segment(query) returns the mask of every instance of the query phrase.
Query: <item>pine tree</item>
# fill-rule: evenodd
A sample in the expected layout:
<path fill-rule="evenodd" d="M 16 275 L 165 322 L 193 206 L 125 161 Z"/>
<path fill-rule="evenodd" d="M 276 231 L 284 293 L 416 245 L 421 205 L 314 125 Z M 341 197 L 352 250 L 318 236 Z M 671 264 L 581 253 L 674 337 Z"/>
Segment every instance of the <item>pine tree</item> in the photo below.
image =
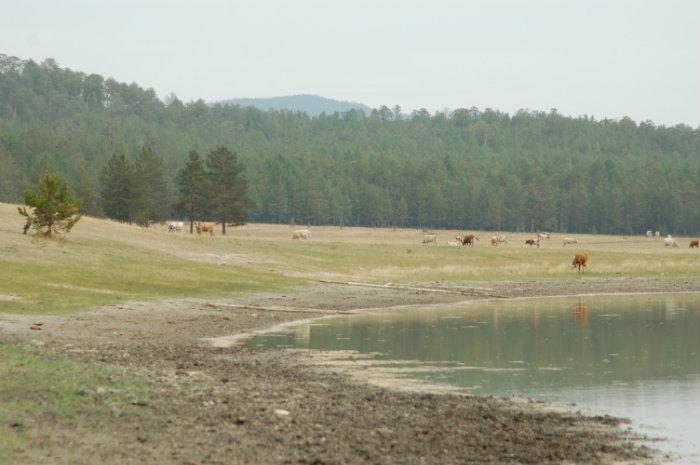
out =
<path fill-rule="evenodd" d="M 193 233 L 194 225 L 194 221 L 205 213 L 206 207 L 208 189 L 207 188 L 208 181 L 203 163 L 199 155 L 196 151 L 189 152 L 189 159 L 184 168 L 178 172 L 176 180 L 179 190 L 179 195 L 176 202 L 176 209 L 186 215 L 190 222 L 190 234 Z"/>
<path fill-rule="evenodd" d="M 27 218 L 23 230 L 24 235 L 32 227 L 44 235 L 49 236 L 62 230 L 66 232 L 70 231 L 80 218 L 80 201 L 72 197 L 68 186 L 64 179 L 58 174 L 45 174 L 39 181 L 36 187 L 27 189 L 24 200 L 25 204 L 33 209 L 30 213 L 26 207 L 18 207 L 19 214 Z"/>
<path fill-rule="evenodd" d="M 168 199 L 168 186 L 164 175 L 163 162 L 161 158 L 155 155 L 151 148 L 145 147 L 140 153 L 134 165 L 134 179 L 135 219 L 137 223 L 147 226 L 152 222 L 161 221 L 167 215 L 167 211 L 164 206 L 169 204 Z"/>
<path fill-rule="evenodd" d="M 114 154 L 109 160 L 102 172 L 100 179 L 101 189 L 101 205 L 104 212 L 107 217 L 118 220 L 131 223 L 133 219 L 133 215 L 135 207 L 134 190 L 134 169 L 123 154 L 118 155 Z"/>
<path fill-rule="evenodd" d="M 226 235 L 226 223 L 236 226 L 245 224 L 248 209 L 254 208 L 253 202 L 248 198 L 247 193 L 248 182 L 242 174 L 244 168 L 239 161 L 237 155 L 224 146 L 219 146 L 209 153 L 206 162 L 210 182 L 211 204 L 212 212 L 222 221 L 222 234 Z"/>

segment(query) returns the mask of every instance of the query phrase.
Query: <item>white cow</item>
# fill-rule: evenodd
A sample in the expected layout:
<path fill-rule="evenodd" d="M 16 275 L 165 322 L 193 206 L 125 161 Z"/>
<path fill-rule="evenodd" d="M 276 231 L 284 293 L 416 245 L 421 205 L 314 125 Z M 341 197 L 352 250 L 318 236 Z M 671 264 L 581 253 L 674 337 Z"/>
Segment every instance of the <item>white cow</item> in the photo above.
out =
<path fill-rule="evenodd" d="M 424 235 L 422 242 L 424 244 L 433 243 L 437 243 L 437 236 L 434 234 L 428 234 Z"/>
<path fill-rule="evenodd" d="M 656 231 L 655 233 L 655 237 L 658 238 L 660 237 L 660 231 Z M 670 235 L 669 236 L 670 238 Z"/>
<path fill-rule="evenodd" d="M 509 239 L 509 237 L 504 235 L 500 235 L 497 237 L 497 241 L 500 243 L 508 243 Z"/>
<path fill-rule="evenodd" d="M 564 238 L 563 239 L 563 245 L 568 245 L 577 244 L 579 240 L 575 239 L 566 237 Z"/>
<path fill-rule="evenodd" d="M 647 230 L 646 233 L 646 237 L 651 238 L 653 234 L 651 230 Z"/>
<path fill-rule="evenodd" d="M 298 230 L 294 231 L 292 238 L 292 239 L 298 239 L 309 240 L 310 238 L 310 232 L 307 228 L 302 230 Z"/>
<path fill-rule="evenodd" d="M 679 247 L 675 239 L 669 234 L 665 239 L 664 237 L 664 245 L 667 247 L 677 248 Z"/>
<path fill-rule="evenodd" d="M 538 233 L 538 239 L 549 239 L 550 237 L 549 233 L 545 232 L 543 233 Z"/>
<path fill-rule="evenodd" d="M 182 231 L 184 226 L 184 222 L 180 221 L 172 221 L 168 222 L 168 232 L 180 232 Z"/>

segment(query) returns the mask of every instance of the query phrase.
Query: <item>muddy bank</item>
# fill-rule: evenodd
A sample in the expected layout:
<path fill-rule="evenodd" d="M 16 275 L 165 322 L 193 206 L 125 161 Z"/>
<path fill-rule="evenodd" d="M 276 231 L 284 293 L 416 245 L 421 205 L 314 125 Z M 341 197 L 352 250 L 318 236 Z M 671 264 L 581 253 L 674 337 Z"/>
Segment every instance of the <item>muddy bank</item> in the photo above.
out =
<path fill-rule="evenodd" d="M 491 463 L 605 463 L 617 460 L 644 461 L 653 457 L 650 449 L 635 447 L 627 425 L 618 419 L 544 410 L 538 402 L 517 402 L 505 399 L 397 392 L 354 381 L 345 375 L 312 367 L 302 352 L 269 351 L 236 346 L 216 349 L 201 339 L 252 331 L 280 323 L 360 308 L 461 301 L 482 298 L 486 293 L 510 296 L 558 295 L 601 292 L 700 291 L 700 283 L 646 280 L 594 281 L 579 280 L 570 283 L 512 282 L 455 284 L 451 283 L 418 283 L 414 287 L 444 288 L 459 291 L 439 293 L 423 290 L 385 289 L 319 283 L 282 294 L 260 294 L 234 300 L 194 300 L 112 306 L 70 317 L 31 317 L 0 314 L 0 342 L 30 343 L 41 347 L 42 352 L 84 361 L 114 365 L 149 379 L 149 395 L 140 412 L 125 422 L 119 414 L 99 419 L 99 427 L 106 432 L 99 444 L 82 433 L 80 425 L 63 424 L 61 418 L 42 418 L 42 431 L 30 432 L 32 448 L 17 452 L 15 463 L 153 463 L 157 464 L 360 463 L 414 464 Z M 62 442 L 44 440 L 45 430 L 62 432 Z"/>

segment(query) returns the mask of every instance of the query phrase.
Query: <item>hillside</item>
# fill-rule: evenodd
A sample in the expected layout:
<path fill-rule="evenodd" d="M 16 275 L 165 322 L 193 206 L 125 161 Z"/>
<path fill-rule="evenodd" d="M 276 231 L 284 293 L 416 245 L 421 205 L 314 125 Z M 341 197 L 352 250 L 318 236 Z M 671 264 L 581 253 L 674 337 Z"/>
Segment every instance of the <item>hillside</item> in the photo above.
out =
<path fill-rule="evenodd" d="M 260 110 L 265 111 L 271 110 L 278 111 L 285 110 L 305 113 L 313 117 L 319 116 L 322 112 L 329 115 L 346 112 L 353 109 L 362 111 L 367 114 L 371 113 L 372 109 L 366 105 L 360 103 L 343 101 L 327 98 L 315 95 L 294 95 L 290 96 L 285 96 L 265 98 L 237 98 L 216 102 L 222 105 L 237 105 L 243 107 L 254 107 Z"/>
<path fill-rule="evenodd" d="M 258 207 L 250 214 L 250 221 L 307 224 L 321 224 L 505 230 L 549 230 L 633 234 L 652 229 L 675 234 L 699 234 L 700 212 L 692 199 L 700 198 L 700 131 L 686 126 L 664 127 L 625 118 L 619 121 L 564 117 L 556 112 L 520 111 L 512 115 L 495 110 L 457 109 L 447 114 L 417 111 L 407 118 L 397 118 L 386 106 L 367 114 L 357 111 L 310 117 L 301 113 L 266 111 L 233 105 L 208 105 L 202 100 L 186 103 L 172 96 L 162 102 L 153 90 L 63 68 L 50 59 L 40 64 L 0 55 L 0 200 L 15 202 L 21 199 L 23 190 L 45 170 L 56 170 L 67 176 L 89 214 L 101 215 L 99 175 L 111 154 L 122 153 L 132 157 L 147 145 L 161 158 L 172 181 L 191 149 L 205 154 L 221 143 L 240 153 L 250 185 L 250 195 Z M 173 181 L 168 195 L 174 199 Z"/>

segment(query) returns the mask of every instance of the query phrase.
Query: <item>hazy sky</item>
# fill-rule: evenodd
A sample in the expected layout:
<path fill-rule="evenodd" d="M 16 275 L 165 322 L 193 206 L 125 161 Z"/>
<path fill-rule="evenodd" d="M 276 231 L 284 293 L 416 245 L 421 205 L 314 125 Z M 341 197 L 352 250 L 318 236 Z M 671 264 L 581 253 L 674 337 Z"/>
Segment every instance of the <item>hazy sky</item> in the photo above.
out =
<path fill-rule="evenodd" d="M 556 107 L 562 114 L 617 118 L 627 115 L 636 120 L 650 119 L 659 124 L 700 126 L 700 0 L 494 0 L 472 1 L 351 0 L 223 1 L 136 0 L 122 1 L 0 0 L 0 52 L 38 61 L 51 56 L 62 66 L 154 88 L 161 98 L 174 91 L 183 101 L 200 98 L 208 101 L 238 97 L 261 97 L 306 93 L 366 103 L 371 106 L 400 104 L 406 111 L 422 107 L 432 110 L 475 106 L 513 112 L 521 108 L 545 110 Z"/>

